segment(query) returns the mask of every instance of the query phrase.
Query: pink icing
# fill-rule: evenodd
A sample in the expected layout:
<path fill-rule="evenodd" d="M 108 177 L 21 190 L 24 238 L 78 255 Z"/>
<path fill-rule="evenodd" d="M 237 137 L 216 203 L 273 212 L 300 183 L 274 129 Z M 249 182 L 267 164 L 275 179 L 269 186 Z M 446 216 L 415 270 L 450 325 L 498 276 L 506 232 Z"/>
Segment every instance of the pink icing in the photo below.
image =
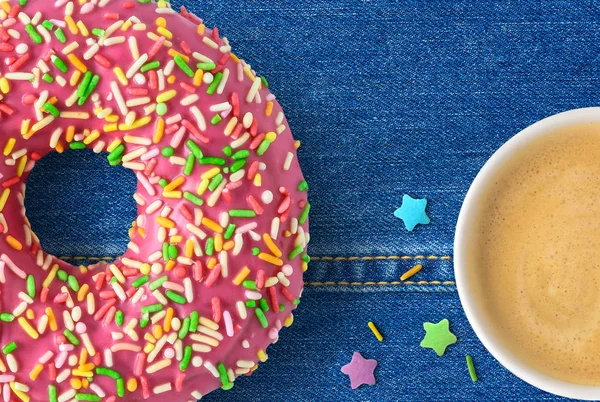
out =
<path fill-rule="evenodd" d="M 4 151 L 0 165 L 0 312 L 15 314 L 14 321 L 0 324 L 0 347 L 15 342 L 18 347 L 8 355 L 0 354 L 0 389 L 4 400 L 48 400 L 49 385 L 55 387 L 59 400 L 73 400 L 77 393 L 100 395 L 102 400 L 193 400 L 229 382 L 212 373 L 221 362 L 232 378 L 252 371 L 268 346 L 277 340 L 280 328 L 291 323 L 292 312 L 302 289 L 308 238 L 307 203 L 302 174 L 296 159 L 296 147 L 280 107 L 263 82 L 253 94 L 256 77 L 251 68 L 231 54 L 227 41 L 184 10 L 183 17 L 161 4 L 141 4 L 136 1 L 92 0 L 80 6 L 78 1 L 30 1 L 20 10 L 16 1 L 0 2 L 0 151 Z M 37 159 L 48 153 L 84 142 L 98 152 L 116 149 L 116 138 L 125 146 L 126 166 L 136 171 L 139 183 L 136 195 L 139 216 L 130 233 L 130 248 L 113 264 L 98 264 L 85 269 L 72 266 L 42 251 L 24 215 L 23 200 L 26 177 Z M 209 96 L 207 83 L 195 83 L 178 65 L 169 66 L 171 48 L 190 59 L 187 65 L 196 73 L 199 53 L 216 63 L 213 73 L 229 71 L 229 77 Z M 82 107 L 73 96 L 84 76 L 71 78 L 77 67 L 63 49 L 67 49 L 101 79 Z M 161 68 L 131 75 L 126 85 L 113 70 L 118 65 L 126 74 L 136 62 L 130 39 L 135 38 L 140 59 L 154 48 L 157 53 L 139 66 L 159 60 Z M 192 173 L 186 177 L 183 164 L 191 153 L 185 142 L 192 139 L 206 156 L 224 158 L 226 166 L 195 163 Z M 228 144 L 250 152 L 242 174 L 222 170 L 236 162 L 222 151 Z M 169 322 L 162 312 L 147 314 L 156 321 L 141 329 L 139 323 L 126 330 L 130 321 L 142 319 L 142 307 L 161 303 L 163 312 L 172 307 L 173 319 Z M 247 317 L 237 306 L 250 298 L 263 298 L 270 308 L 264 313 L 267 323 L 264 329 L 253 308 L 245 308 Z M 223 178 L 219 186 L 198 192 L 203 174 L 217 167 Z M 178 338 L 178 329 L 195 310 L 203 317 L 197 331 Z M 162 138 L 154 138 L 161 118 L 152 106 L 160 95 L 166 99 L 165 132 Z M 117 397 L 116 379 L 96 373 L 96 366 L 115 369 L 126 384 L 124 397 Z M 46 94 L 59 112 L 89 113 L 88 117 L 63 114 L 49 122 L 52 108 L 35 113 Z M 169 263 L 163 259 L 161 235 L 177 248 L 178 256 Z M 186 180 L 166 199 L 158 180 L 170 183 L 180 177 Z M 255 292 L 233 282 L 247 266 L 247 279 L 260 287 Z M 55 265 L 72 277 L 71 282 L 48 278 Z M 179 368 L 186 346 L 192 346 L 192 358 L 184 371 Z M 173 69 L 164 80 L 164 88 L 154 88 L 152 82 L 164 70 Z M 36 44 L 24 26 L 31 21 L 43 44 Z M 255 211 L 256 217 L 228 217 L 231 210 Z M 80 344 L 74 347 L 62 334 L 69 326 Z M 229 223 L 236 224 L 236 234 L 229 240 L 221 239 Z M 74 35 L 65 15 L 72 6 L 72 22 L 82 24 Z M 210 237 L 221 251 L 208 257 L 206 247 Z M 35 296 L 28 300 L 27 277 L 35 279 Z M 164 275 L 167 279 L 154 294 L 148 285 Z M 53 54 L 62 59 L 69 70 L 64 74 L 53 62 Z M 181 196 L 185 191 L 204 201 L 201 207 Z M 59 330 L 45 325 L 51 307 Z M 150 270 L 148 282 L 135 289 L 132 284 Z M 109 31 L 102 40 L 91 34 L 93 27 Z M 162 156 L 160 151 L 172 144 L 175 159 Z M 60 26 L 67 39 L 61 44 L 54 32 Z M 114 85 L 118 86 L 125 107 L 115 100 Z M 158 37 L 172 35 L 161 47 L 155 46 Z M 54 79 L 51 84 L 40 78 L 46 70 Z M 275 299 L 285 310 L 275 313 L 272 307 Z M 80 366 L 81 350 L 87 351 L 86 365 Z M 124 324 L 116 324 L 117 311 L 123 312 Z M 41 25 L 45 19 L 55 24 L 50 31 Z M 222 120 L 213 126 L 210 119 L 219 114 Z M 105 350 L 112 350 L 112 364 L 106 359 Z M 78 390 L 83 377 L 93 379 Z M 114 23 L 139 20 L 119 27 Z M 23 327 L 29 325 L 35 333 L 28 334 Z M 165 298 L 170 294 L 184 305 Z M 260 249 L 260 256 L 253 255 L 253 248 Z M 273 234 L 273 246 L 265 234 Z M 82 26 L 91 33 L 84 38 Z M 231 96 L 239 97 L 238 107 Z M 198 110 L 206 123 L 199 121 Z"/>

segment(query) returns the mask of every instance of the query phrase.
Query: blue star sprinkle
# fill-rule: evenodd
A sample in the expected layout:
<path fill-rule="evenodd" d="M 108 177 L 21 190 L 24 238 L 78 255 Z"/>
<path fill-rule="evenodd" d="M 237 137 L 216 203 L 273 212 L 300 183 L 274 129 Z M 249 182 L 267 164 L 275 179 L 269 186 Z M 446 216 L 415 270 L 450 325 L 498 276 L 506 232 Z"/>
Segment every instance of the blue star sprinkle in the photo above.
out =
<path fill-rule="evenodd" d="M 430 220 L 425 211 L 427 204 L 427 199 L 414 199 L 408 195 L 404 195 L 402 205 L 394 212 L 394 216 L 403 220 L 407 230 L 412 231 L 417 224 L 429 224 Z"/>

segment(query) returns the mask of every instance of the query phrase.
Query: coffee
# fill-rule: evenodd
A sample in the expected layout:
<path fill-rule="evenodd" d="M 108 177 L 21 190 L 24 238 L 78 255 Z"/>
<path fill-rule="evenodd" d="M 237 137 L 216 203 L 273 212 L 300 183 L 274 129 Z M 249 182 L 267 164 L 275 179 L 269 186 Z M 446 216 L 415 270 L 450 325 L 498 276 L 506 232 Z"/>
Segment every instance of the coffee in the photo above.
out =
<path fill-rule="evenodd" d="M 477 271 L 475 288 L 492 328 L 505 347 L 529 365 L 553 377 L 579 384 L 600 385 L 600 124 L 588 124 L 570 127 L 535 140 L 518 152 L 490 182 L 478 206 L 475 241 L 470 247 L 473 260 L 471 269 Z"/>

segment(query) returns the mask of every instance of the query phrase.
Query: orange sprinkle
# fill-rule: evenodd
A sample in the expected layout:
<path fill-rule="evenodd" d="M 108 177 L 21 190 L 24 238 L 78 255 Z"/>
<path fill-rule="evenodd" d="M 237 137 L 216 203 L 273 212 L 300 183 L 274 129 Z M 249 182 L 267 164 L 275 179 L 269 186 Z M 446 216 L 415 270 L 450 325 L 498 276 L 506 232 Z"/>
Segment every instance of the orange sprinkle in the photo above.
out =
<path fill-rule="evenodd" d="M 403 274 L 400 279 L 402 281 L 404 281 L 408 279 L 419 272 L 422 268 L 422 264 L 418 264 Z"/>
<path fill-rule="evenodd" d="M 281 266 L 283 265 L 283 261 L 282 260 L 271 255 L 263 252 L 258 255 L 258 256 L 261 260 L 265 261 L 277 266 Z"/>
<path fill-rule="evenodd" d="M 175 223 L 171 220 L 160 216 L 156 218 L 156 222 L 161 226 L 166 228 L 171 229 L 175 227 Z"/>
<path fill-rule="evenodd" d="M 71 63 L 72 63 L 75 68 L 85 74 L 88 70 L 84 63 L 74 54 L 70 53 L 67 57 Z"/>
<path fill-rule="evenodd" d="M 22 243 L 17 240 L 17 239 L 10 235 L 7 235 L 6 238 L 6 242 L 14 249 L 18 251 L 21 251 L 23 248 Z"/>
<path fill-rule="evenodd" d="M 263 235 L 263 239 L 265 243 L 273 255 L 278 258 L 282 256 L 282 253 L 278 247 L 276 246 L 271 237 L 268 233 L 264 233 Z"/>
<path fill-rule="evenodd" d="M 163 191 L 166 192 L 170 192 L 176 189 L 185 183 L 185 177 L 183 176 L 179 176 L 176 178 L 170 183 L 164 187 Z"/>
<path fill-rule="evenodd" d="M 171 329 L 171 323 L 173 318 L 174 312 L 173 308 L 169 307 L 167 310 L 166 315 L 164 319 L 164 325 L 163 323 L 164 330 L 165 332 L 169 332 Z"/>
<path fill-rule="evenodd" d="M 216 222 L 206 217 L 203 217 L 201 223 L 206 227 L 217 233 L 221 233 L 223 232 L 223 228 Z"/>
<path fill-rule="evenodd" d="M 29 375 L 30 379 L 35 381 L 43 369 L 43 365 L 41 363 L 37 363 L 32 370 Z"/>

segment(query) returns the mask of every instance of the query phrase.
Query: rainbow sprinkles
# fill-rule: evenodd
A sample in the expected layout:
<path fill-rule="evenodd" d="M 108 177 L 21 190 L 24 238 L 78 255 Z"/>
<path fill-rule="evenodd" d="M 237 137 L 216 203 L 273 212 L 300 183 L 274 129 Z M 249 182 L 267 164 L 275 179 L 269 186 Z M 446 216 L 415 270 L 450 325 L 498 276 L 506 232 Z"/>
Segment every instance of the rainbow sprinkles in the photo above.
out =
<path fill-rule="evenodd" d="M 183 8 L 180 15 L 165 2 L 112 0 L 0 1 L 0 294 L 0 399 L 4 401 L 164 401 L 168 394 L 173 400 L 192 401 L 217 388 L 230 389 L 238 375 L 248 375 L 267 359 L 266 347 L 277 341 L 281 327 L 290 325 L 302 291 L 302 275 L 307 268 L 308 216 L 307 187 L 295 156 L 299 143 L 293 140 L 282 111 L 265 80 L 232 53 L 228 41 Z M 26 220 L 23 204 L 26 177 L 38 159 L 50 152 L 62 152 L 68 148 L 107 152 L 109 163 L 132 169 L 138 178 L 138 217 L 132 225 L 127 253 L 114 262 L 76 268 L 44 252 Z"/>

